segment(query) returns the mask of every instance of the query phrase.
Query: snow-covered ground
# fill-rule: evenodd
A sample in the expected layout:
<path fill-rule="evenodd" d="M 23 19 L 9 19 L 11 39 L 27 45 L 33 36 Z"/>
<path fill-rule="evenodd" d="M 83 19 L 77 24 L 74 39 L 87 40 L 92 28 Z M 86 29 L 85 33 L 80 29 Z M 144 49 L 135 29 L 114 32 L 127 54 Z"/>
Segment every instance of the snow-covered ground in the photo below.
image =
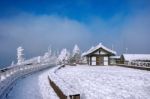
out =
<path fill-rule="evenodd" d="M 115 66 L 66 66 L 66 67 L 61 69 L 56 72 L 57 77 L 58 76 L 65 81 L 70 85 L 77 89 L 81 95 L 81 99 L 150 99 L 150 71 L 148 71 L 133 69 Z"/>
<path fill-rule="evenodd" d="M 51 71 L 51 67 L 50 69 L 38 72 L 31 75 L 28 75 L 21 79 L 20 79 L 17 81 L 15 83 L 8 94 L 6 98 L 7 99 L 58 99 L 57 95 L 55 94 L 53 90 L 50 86 L 48 81 L 48 77 L 47 79 L 49 71 Z"/>
<path fill-rule="evenodd" d="M 67 84 L 71 86 L 77 90 L 81 95 L 81 99 L 150 99 L 150 72 L 148 71 L 133 69 L 115 66 L 67 66 L 64 68 L 60 69 L 55 72 L 55 75 L 59 77 L 61 79 Z M 48 74 L 49 76 L 51 72 L 52 74 L 53 68 L 52 70 L 51 68 L 46 70 L 35 73 L 31 75 L 28 75 L 21 79 L 16 81 L 7 96 L 6 99 L 59 99 L 55 92 L 54 91 L 50 86 L 49 82 L 48 81 Z"/>

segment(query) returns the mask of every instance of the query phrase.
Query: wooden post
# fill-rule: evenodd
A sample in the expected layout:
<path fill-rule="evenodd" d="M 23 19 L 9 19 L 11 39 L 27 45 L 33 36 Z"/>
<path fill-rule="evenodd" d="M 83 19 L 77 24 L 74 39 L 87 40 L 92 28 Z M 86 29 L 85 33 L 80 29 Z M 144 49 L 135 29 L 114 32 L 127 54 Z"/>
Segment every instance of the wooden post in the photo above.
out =
<path fill-rule="evenodd" d="M 49 82 L 51 86 L 54 90 L 57 95 L 58 95 L 60 99 L 67 99 L 67 97 L 60 89 L 52 80 L 48 77 Z M 69 95 L 69 99 L 80 99 L 80 94 L 75 94 L 73 95 Z"/>
<path fill-rule="evenodd" d="M 58 95 L 60 99 L 67 99 L 67 96 L 65 95 L 64 94 L 54 82 L 48 77 L 49 81 L 49 82 L 51 86 L 54 90 L 57 95 Z"/>
<path fill-rule="evenodd" d="M 68 96 L 71 98 L 69 99 L 80 99 L 80 94 L 75 94 L 77 95 L 72 95 Z"/>

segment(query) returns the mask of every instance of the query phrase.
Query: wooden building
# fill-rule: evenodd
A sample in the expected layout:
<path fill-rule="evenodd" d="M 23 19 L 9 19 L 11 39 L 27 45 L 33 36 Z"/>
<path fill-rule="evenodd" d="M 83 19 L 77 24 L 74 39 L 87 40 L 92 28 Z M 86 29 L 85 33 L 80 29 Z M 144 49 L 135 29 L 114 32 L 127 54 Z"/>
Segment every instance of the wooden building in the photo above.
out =
<path fill-rule="evenodd" d="M 116 54 L 116 52 L 106 47 L 100 43 L 101 44 L 96 45 L 98 46 L 93 47 L 83 54 L 84 57 L 86 57 L 87 61 L 88 64 L 91 65 L 109 65 L 110 63 L 110 56 L 115 56 Z"/>
<path fill-rule="evenodd" d="M 120 60 L 122 65 L 123 64 L 128 65 L 132 62 L 134 61 L 139 62 L 150 62 L 150 54 L 122 54 Z"/>
<path fill-rule="evenodd" d="M 111 56 L 109 57 L 110 59 L 110 64 L 113 65 L 121 64 L 121 61 L 120 56 Z"/>

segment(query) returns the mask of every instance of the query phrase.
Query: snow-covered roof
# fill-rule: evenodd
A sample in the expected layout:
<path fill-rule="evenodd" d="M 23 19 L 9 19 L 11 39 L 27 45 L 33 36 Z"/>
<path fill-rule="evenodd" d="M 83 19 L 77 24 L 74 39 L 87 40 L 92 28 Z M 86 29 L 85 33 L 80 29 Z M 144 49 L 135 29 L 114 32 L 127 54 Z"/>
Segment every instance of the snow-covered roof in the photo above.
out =
<path fill-rule="evenodd" d="M 123 54 L 123 56 L 126 62 L 127 61 L 140 60 L 150 60 L 150 54 Z"/>
<path fill-rule="evenodd" d="M 116 55 L 116 52 L 108 48 L 103 45 L 101 44 L 103 43 L 99 43 L 98 45 L 94 47 L 92 46 L 88 51 L 81 55 L 85 56 L 101 48 L 111 53 Z"/>

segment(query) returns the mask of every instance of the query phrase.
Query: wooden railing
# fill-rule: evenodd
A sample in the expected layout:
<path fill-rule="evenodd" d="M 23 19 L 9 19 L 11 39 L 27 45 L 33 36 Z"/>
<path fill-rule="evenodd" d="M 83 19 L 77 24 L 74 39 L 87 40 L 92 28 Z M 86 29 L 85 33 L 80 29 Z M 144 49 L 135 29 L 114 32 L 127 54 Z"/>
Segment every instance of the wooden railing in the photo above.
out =
<path fill-rule="evenodd" d="M 67 97 L 60 89 L 49 77 L 48 78 L 50 85 L 54 90 L 57 95 L 60 99 L 67 99 Z"/>
<path fill-rule="evenodd" d="M 128 62 L 128 65 L 137 66 L 145 67 L 149 67 L 150 69 L 150 62 L 137 61 L 130 61 L 132 62 Z"/>
<path fill-rule="evenodd" d="M 150 67 L 140 66 L 128 64 L 117 64 L 117 66 L 125 67 L 137 69 L 150 71 Z"/>
<path fill-rule="evenodd" d="M 64 65 L 62 66 L 60 66 L 56 68 L 52 71 L 50 73 L 48 77 L 49 82 L 51 87 L 53 88 L 55 92 L 59 97 L 61 99 L 80 99 L 80 95 L 78 91 L 67 83 L 65 82 L 60 78 L 58 77 L 60 76 L 56 75 L 56 72 L 60 69 L 64 67 Z"/>

